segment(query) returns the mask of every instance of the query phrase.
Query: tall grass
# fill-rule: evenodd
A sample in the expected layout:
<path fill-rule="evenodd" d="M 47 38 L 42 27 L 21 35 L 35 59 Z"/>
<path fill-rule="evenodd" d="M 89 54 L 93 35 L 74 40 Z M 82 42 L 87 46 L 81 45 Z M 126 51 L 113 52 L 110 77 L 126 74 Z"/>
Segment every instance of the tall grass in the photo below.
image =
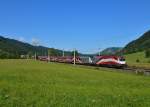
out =
<path fill-rule="evenodd" d="M 0 107 L 150 107 L 150 78 L 143 76 L 139 76 L 132 74 L 120 72 L 116 72 L 112 70 L 103 68 L 99 70 L 90 69 L 88 68 L 64 64 L 47 63 L 29 60 L 0 60 Z"/>

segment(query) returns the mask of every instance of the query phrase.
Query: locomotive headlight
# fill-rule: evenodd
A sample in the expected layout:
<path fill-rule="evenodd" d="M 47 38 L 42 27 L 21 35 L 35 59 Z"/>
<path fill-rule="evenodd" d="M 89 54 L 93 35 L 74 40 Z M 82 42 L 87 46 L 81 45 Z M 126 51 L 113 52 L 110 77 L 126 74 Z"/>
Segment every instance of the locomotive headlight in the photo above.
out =
<path fill-rule="evenodd" d="M 120 64 L 126 64 L 126 61 L 119 61 Z"/>

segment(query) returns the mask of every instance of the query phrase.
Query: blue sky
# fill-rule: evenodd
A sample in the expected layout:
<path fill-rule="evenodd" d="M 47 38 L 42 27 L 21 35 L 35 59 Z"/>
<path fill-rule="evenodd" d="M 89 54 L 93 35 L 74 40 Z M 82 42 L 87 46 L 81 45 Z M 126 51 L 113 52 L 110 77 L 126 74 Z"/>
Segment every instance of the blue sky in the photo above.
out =
<path fill-rule="evenodd" d="M 0 0 L 0 34 L 6 37 L 13 38 L 27 42 L 31 43 L 33 41 L 39 41 L 41 45 L 52 47 L 60 49 L 70 50 L 75 48 L 81 52 L 89 53 L 96 52 L 99 48 L 103 49 L 109 47 L 117 46 L 122 47 L 132 40 L 133 40 L 139 37 L 146 31 L 150 29 L 150 8 L 149 3 L 150 5 L 150 0 Z"/>

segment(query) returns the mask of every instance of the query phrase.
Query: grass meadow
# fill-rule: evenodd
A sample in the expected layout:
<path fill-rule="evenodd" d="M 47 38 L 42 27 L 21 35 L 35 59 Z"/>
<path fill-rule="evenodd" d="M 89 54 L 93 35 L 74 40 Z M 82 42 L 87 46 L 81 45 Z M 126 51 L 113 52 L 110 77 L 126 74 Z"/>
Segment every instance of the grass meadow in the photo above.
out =
<path fill-rule="evenodd" d="M 126 55 L 126 60 L 128 65 L 133 66 L 141 67 L 150 68 L 150 58 L 145 58 L 145 53 L 143 52 L 139 52 L 135 53 Z M 137 58 L 139 61 L 140 62 L 136 62 Z"/>
<path fill-rule="evenodd" d="M 150 77 L 146 76 L 142 76 L 129 73 L 119 72 L 110 69 L 104 68 L 100 68 L 99 70 L 78 66 L 69 65 L 65 64 L 51 63 L 42 62 L 30 60 L 0 60 L 0 107 L 150 107 Z"/>

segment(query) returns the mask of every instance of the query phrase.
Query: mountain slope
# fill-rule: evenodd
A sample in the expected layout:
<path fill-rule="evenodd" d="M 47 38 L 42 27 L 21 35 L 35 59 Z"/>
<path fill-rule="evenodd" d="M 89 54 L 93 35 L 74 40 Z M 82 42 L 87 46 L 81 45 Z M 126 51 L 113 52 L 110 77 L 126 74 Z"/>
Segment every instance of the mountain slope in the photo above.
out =
<path fill-rule="evenodd" d="M 133 41 L 126 45 L 124 49 L 123 50 L 124 53 L 133 53 L 137 52 L 144 51 L 150 48 L 150 30 L 148 31 L 141 36 L 141 37 L 136 40 Z"/>
<path fill-rule="evenodd" d="M 1 36 L 0 37 L 0 58 L 19 58 L 21 54 L 22 55 L 26 55 L 27 54 L 34 55 L 36 51 L 37 55 L 47 55 L 49 49 L 53 51 L 54 54 L 55 52 L 55 55 L 62 55 L 62 50 L 58 50 L 58 49 L 51 48 L 40 46 L 34 46 L 27 43 L 24 43 L 17 40 L 6 38 L 5 38 Z M 65 54 L 70 54 L 70 52 L 65 52 Z"/>
<path fill-rule="evenodd" d="M 122 48 L 120 47 L 112 47 L 104 49 L 101 53 L 101 55 L 114 55 L 120 51 L 121 51 Z"/>

